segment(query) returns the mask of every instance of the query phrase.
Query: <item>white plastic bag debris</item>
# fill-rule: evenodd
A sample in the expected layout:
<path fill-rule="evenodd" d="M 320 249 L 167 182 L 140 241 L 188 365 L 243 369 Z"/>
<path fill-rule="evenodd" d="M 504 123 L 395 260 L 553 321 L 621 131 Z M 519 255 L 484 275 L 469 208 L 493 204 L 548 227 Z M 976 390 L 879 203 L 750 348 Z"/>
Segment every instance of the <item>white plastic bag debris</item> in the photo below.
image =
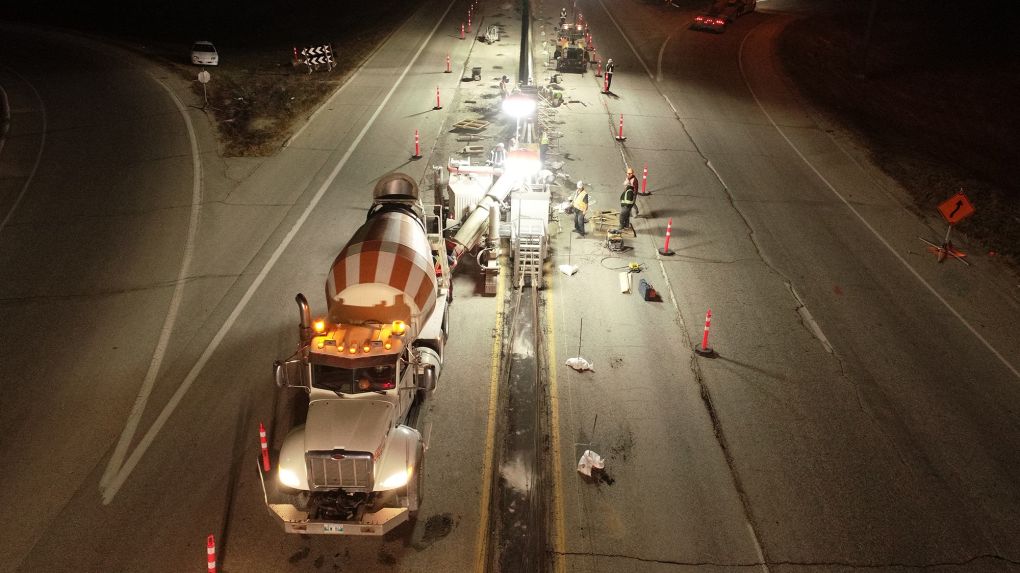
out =
<path fill-rule="evenodd" d="M 592 469 L 604 469 L 605 463 L 603 458 L 598 454 L 590 450 L 585 450 L 578 463 L 577 470 L 584 475 L 590 477 Z"/>
<path fill-rule="evenodd" d="M 590 371 L 594 371 L 593 363 L 579 356 L 567 359 L 565 363 L 567 366 L 579 372 Z"/>
<path fill-rule="evenodd" d="M 561 264 L 559 267 L 560 272 L 567 276 L 571 276 L 577 272 L 578 268 L 576 265 L 565 264 Z"/>

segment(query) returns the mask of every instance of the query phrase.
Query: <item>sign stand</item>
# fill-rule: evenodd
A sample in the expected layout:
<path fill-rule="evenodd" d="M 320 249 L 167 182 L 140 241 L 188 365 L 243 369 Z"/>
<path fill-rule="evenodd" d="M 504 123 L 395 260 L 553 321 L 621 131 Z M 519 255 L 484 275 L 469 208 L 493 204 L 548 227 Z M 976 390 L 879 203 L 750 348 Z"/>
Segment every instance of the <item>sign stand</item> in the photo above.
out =
<path fill-rule="evenodd" d="M 209 107 L 208 97 L 207 92 L 207 85 L 211 78 L 211 74 L 207 71 L 203 70 L 198 73 L 197 78 L 200 83 L 201 83 L 203 90 L 204 101 L 203 110 Z"/>
<path fill-rule="evenodd" d="M 974 208 L 962 191 L 937 206 L 940 212 L 949 225 L 942 243 L 936 244 L 921 237 L 917 238 L 928 245 L 927 251 L 936 254 L 938 263 L 943 262 L 948 255 L 970 266 L 970 263 L 965 260 L 966 254 L 953 246 L 949 238 L 953 225 L 973 214 Z"/>
<path fill-rule="evenodd" d="M 969 262 L 965 260 L 966 254 L 955 248 L 949 238 L 953 226 L 951 223 L 948 228 L 942 244 L 938 245 L 921 237 L 917 238 L 928 245 L 928 251 L 937 255 L 937 262 L 941 263 L 946 259 L 947 255 L 952 257 L 970 266 Z"/>

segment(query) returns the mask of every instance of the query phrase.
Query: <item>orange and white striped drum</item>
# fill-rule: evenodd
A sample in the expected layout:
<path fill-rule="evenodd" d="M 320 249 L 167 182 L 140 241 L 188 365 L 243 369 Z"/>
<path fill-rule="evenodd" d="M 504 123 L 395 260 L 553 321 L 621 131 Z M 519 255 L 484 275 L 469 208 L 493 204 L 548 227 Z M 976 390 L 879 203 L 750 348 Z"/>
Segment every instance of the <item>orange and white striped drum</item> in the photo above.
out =
<path fill-rule="evenodd" d="M 421 223 L 411 213 L 396 210 L 378 212 L 359 228 L 335 260 L 327 277 L 326 290 L 330 322 L 341 324 L 359 324 L 372 321 L 385 323 L 401 320 L 410 326 L 412 337 L 417 335 L 435 307 L 437 292 L 437 281 L 430 243 Z"/>

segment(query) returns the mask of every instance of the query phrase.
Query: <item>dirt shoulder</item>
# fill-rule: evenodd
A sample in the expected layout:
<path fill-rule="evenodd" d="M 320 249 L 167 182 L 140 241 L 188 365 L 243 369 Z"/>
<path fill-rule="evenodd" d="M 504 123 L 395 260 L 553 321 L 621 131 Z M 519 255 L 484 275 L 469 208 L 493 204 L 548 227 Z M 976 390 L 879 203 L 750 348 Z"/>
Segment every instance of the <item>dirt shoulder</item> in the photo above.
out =
<path fill-rule="evenodd" d="M 976 206 L 976 214 L 955 228 L 984 245 L 985 252 L 971 255 L 1006 258 L 1015 268 L 1020 259 L 1020 166 L 1020 110 L 1015 101 L 1020 89 L 1020 62 L 1005 25 L 970 19 L 959 12 L 933 10 L 931 4 L 909 0 L 899 3 L 879 3 L 866 58 L 864 47 L 868 2 L 855 7 L 856 12 L 838 12 L 806 17 L 789 25 L 780 40 L 780 53 L 789 73 L 803 93 L 853 131 L 871 150 L 873 161 L 911 193 L 919 213 L 933 214 L 937 205 L 962 189 Z"/>
<path fill-rule="evenodd" d="M 307 0 L 299 4 L 267 0 L 249 0 L 242 5 L 195 0 L 153 4 L 113 0 L 98 6 L 77 4 L 55 13 L 43 5 L 23 5 L 6 17 L 13 20 L 59 27 L 103 36 L 143 54 L 172 69 L 183 78 L 193 82 L 193 90 L 201 102 L 204 95 L 196 76 L 203 68 L 210 72 L 207 111 L 215 120 L 223 156 L 264 156 L 273 154 L 307 118 L 409 15 L 415 7 L 399 0 L 376 0 L 370 3 L 329 2 L 325 0 Z M 294 65 L 294 49 L 331 44 L 337 65 L 332 70 L 323 64 L 310 74 L 306 65 Z M 190 45 L 197 40 L 211 40 L 219 53 L 220 65 L 206 68 L 190 64 Z"/>

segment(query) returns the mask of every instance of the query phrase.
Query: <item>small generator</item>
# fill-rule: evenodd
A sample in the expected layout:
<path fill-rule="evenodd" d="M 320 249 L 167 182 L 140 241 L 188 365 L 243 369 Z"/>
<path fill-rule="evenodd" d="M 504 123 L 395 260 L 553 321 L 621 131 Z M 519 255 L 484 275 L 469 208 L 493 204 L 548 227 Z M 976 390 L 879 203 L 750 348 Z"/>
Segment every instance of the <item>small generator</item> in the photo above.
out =
<path fill-rule="evenodd" d="M 607 233 L 607 240 L 606 245 L 609 251 L 618 252 L 622 251 L 624 247 L 624 243 L 621 230 L 619 229 L 610 229 Z"/>

